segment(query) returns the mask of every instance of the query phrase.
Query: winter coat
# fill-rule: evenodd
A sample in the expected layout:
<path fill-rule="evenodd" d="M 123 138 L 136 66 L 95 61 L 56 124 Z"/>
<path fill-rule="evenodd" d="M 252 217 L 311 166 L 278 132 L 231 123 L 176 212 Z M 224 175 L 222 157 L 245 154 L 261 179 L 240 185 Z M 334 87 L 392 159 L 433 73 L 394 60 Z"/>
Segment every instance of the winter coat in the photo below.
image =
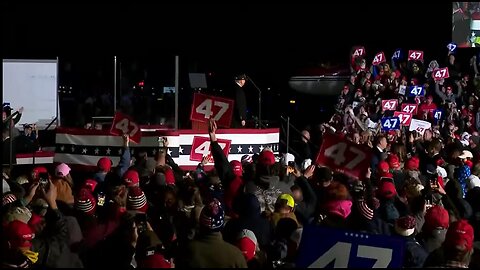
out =
<path fill-rule="evenodd" d="M 225 241 L 232 243 L 235 243 L 237 235 L 244 229 L 251 230 L 257 238 L 258 243 L 260 247 L 265 247 L 270 244 L 273 238 L 273 234 L 274 230 L 273 227 L 269 221 L 261 215 L 260 204 L 257 198 L 252 194 L 244 194 L 235 201 L 234 207 L 235 211 L 239 214 L 238 218 L 228 221 L 224 229 L 223 234 Z"/>
<path fill-rule="evenodd" d="M 38 260 L 35 265 L 41 268 L 83 268 L 83 264 L 78 255 L 70 251 L 69 240 L 69 233 L 65 217 L 63 215 L 59 210 L 50 210 L 47 212 L 46 219 L 47 225 L 42 232 L 35 237 L 32 242 L 32 251 L 39 253 Z"/>
<path fill-rule="evenodd" d="M 248 181 L 245 185 L 245 191 L 255 195 L 260 203 L 261 209 L 262 212 L 267 210 L 274 213 L 274 208 L 276 200 L 280 195 L 284 193 L 291 194 L 290 186 L 286 183 L 281 181 L 278 176 L 260 176 L 254 181 Z"/>
<path fill-rule="evenodd" d="M 198 237 L 179 250 L 178 256 L 176 260 L 176 267 L 179 268 L 247 268 L 247 263 L 241 251 L 235 246 L 224 241 L 220 232 L 211 232 L 198 235 Z"/>

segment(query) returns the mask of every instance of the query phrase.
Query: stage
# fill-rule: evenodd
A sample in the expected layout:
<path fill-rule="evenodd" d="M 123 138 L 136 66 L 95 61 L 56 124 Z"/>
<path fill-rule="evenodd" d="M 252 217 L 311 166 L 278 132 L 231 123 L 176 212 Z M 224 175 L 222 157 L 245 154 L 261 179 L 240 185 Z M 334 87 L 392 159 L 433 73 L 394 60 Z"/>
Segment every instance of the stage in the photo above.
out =
<path fill-rule="evenodd" d="M 41 151 L 30 154 L 16 154 L 17 165 L 63 163 L 67 163 L 73 168 L 79 168 L 83 170 L 93 170 L 97 163 L 98 159 L 105 156 L 110 158 L 114 164 L 118 164 L 123 148 L 123 137 L 113 135 L 108 131 L 63 128 L 59 127 L 56 131 L 55 140 L 55 151 Z M 130 149 L 132 156 L 138 151 L 146 151 L 151 159 L 159 148 L 158 137 L 166 137 L 168 141 L 167 152 L 180 167 L 185 170 L 195 169 L 199 162 L 199 157 L 209 153 L 209 141 L 207 133 L 197 130 L 158 130 L 153 127 L 149 128 L 142 127 L 142 135 L 140 143 L 130 142 Z M 240 160 L 243 155 L 253 155 L 268 147 L 278 154 L 279 146 L 279 129 L 274 127 L 269 129 L 219 129 L 216 133 L 221 146 L 228 146 L 228 160 Z M 210 167 L 214 164 L 206 164 Z"/>

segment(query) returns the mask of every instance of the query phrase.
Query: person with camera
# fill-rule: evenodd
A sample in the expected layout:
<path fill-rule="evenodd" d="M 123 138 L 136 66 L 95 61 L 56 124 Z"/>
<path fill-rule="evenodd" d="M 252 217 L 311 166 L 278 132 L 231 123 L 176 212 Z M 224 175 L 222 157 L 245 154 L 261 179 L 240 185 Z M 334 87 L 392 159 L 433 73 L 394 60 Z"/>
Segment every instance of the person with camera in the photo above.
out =
<path fill-rule="evenodd" d="M 57 205 L 58 190 L 49 178 L 46 184 L 43 178 L 38 184 L 34 183 L 33 186 L 36 193 L 43 197 L 48 204 L 49 208 L 46 215 L 36 222 L 34 226 L 34 232 L 35 236 L 31 242 L 31 250 L 38 253 L 38 259 L 35 266 L 51 268 L 60 268 L 83 267 L 83 264 L 77 254 L 71 252 L 69 242 L 70 236 L 66 220 L 63 214 L 59 209 Z"/>

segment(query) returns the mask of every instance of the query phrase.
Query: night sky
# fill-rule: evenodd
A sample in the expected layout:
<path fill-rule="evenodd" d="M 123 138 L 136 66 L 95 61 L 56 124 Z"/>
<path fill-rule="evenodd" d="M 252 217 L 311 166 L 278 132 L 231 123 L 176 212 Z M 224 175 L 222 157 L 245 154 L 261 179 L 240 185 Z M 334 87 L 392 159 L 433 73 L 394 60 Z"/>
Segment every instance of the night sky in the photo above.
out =
<path fill-rule="evenodd" d="M 85 55 L 98 56 L 128 55 L 133 56 L 147 56 L 177 53 L 207 59 L 213 62 L 234 62 L 243 69 L 255 65 L 257 69 L 307 61 L 315 61 L 323 58 L 346 59 L 351 45 L 362 44 L 370 51 L 384 50 L 392 51 L 397 47 L 413 47 L 433 52 L 441 51 L 450 40 L 451 4 L 447 3 L 438 4 L 398 3 L 394 5 L 362 4 L 250 4 L 126 5 L 88 4 L 2 4 L 3 57 L 45 57 Z"/>
<path fill-rule="evenodd" d="M 418 2 L 408 3 L 396 2 L 396 4 L 276 4 L 187 4 L 182 5 L 164 4 L 115 5 L 101 4 L 2 4 L 2 58 L 60 58 L 63 70 L 68 62 L 77 73 L 95 75 L 90 77 L 99 79 L 110 73 L 113 56 L 117 55 L 127 66 L 134 62 L 168 78 L 173 68 L 173 56 L 179 53 L 188 72 L 211 72 L 215 76 L 230 79 L 235 72 L 245 72 L 258 80 L 259 87 L 271 87 L 283 93 L 288 92 L 287 80 L 301 67 L 318 65 L 322 61 L 347 63 L 351 45 L 364 45 L 369 56 L 383 49 L 388 59 L 396 48 L 424 50 L 427 62 L 433 57 L 443 59 L 446 54 L 446 46 L 451 40 L 451 3 L 427 4 Z"/>

